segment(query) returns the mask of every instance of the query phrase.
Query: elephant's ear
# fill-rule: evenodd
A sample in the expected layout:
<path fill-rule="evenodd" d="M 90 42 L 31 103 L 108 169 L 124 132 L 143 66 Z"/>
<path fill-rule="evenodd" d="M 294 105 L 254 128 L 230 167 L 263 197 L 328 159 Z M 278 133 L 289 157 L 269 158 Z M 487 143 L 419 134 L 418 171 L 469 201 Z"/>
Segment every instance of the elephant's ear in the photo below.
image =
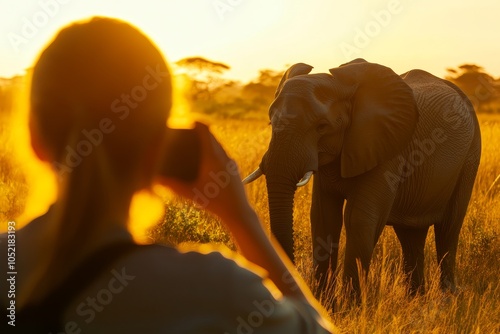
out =
<path fill-rule="evenodd" d="M 352 62 L 329 70 L 342 89 L 352 90 L 348 93 L 352 100 L 350 123 L 345 135 L 341 156 L 341 177 L 354 177 L 372 169 L 378 165 L 393 158 L 408 145 L 418 122 L 418 111 L 412 89 L 395 73 L 390 68 L 377 64 L 369 63 L 361 59 L 357 59 Z"/>
<path fill-rule="evenodd" d="M 275 98 L 278 96 L 282 89 L 286 81 L 291 78 L 300 75 L 304 75 L 310 73 L 313 68 L 313 67 L 304 63 L 298 63 L 293 65 L 286 71 L 282 77 L 278 86 L 275 93 Z"/>

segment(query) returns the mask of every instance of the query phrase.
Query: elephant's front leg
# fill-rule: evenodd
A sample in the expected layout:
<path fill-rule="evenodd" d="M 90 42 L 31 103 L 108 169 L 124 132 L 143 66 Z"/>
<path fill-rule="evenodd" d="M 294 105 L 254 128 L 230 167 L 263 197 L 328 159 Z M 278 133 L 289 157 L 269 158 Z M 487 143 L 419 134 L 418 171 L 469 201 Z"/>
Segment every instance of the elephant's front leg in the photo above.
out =
<path fill-rule="evenodd" d="M 355 293 L 358 299 L 361 291 L 359 274 L 365 275 L 362 277 L 366 279 L 375 243 L 375 231 L 376 223 L 371 220 L 350 219 L 351 221 L 346 223 L 346 246 L 344 268 L 344 280 L 352 290 L 351 292 Z M 358 268 L 361 264 L 362 273 L 358 273 Z"/>
<path fill-rule="evenodd" d="M 344 267 L 344 279 L 352 288 L 352 292 L 356 294 L 356 298 L 360 298 L 361 287 L 358 272 L 358 261 L 364 274 L 363 278 L 366 279 L 373 251 L 377 241 L 387 221 L 395 196 L 391 191 L 375 191 L 375 189 L 380 190 L 380 187 L 375 187 L 356 192 L 352 199 L 348 197 L 344 214 L 344 222 L 346 230 L 346 249 Z"/>
<path fill-rule="evenodd" d="M 344 199 L 339 195 L 329 192 L 324 189 L 324 182 L 321 181 L 321 175 L 314 175 L 313 192 L 311 210 L 311 220 L 313 263 L 315 267 L 315 277 L 318 283 L 317 297 L 320 298 L 327 289 L 328 286 L 333 287 L 329 282 L 333 281 L 335 272 L 337 267 L 339 240 L 342 226 L 342 214 Z"/>

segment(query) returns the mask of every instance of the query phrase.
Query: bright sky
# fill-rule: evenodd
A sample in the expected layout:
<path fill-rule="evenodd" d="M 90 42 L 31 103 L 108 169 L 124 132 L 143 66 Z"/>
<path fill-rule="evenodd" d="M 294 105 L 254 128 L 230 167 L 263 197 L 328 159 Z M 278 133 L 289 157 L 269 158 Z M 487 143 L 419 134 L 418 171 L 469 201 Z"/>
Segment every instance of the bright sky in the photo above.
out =
<path fill-rule="evenodd" d="M 245 81 L 256 77 L 259 69 L 268 68 L 281 70 L 288 64 L 304 62 L 314 66 L 316 72 L 322 72 L 358 57 L 388 66 L 401 73 L 413 68 L 421 68 L 440 76 L 444 76 L 446 67 L 455 67 L 464 63 L 476 63 L 496 77 L 500 76 L 500 44 L 497 35 L 500 31 L 500 0 L 455 1 L 451 0 L 267 0 L 54 0 L 25 1 L 0 0 L 0 76 L 7 77 L 18 74 L 31 65 L 44 44 L 63 26 L 72 21 L 96 15 L 116 17 L 132 22 L 150 36 L 163 51 L 168 60 L 175 61 L 184 57 L 199 55 L 215 61 L 224 62 L 232 67 L 229 77 Z"/>

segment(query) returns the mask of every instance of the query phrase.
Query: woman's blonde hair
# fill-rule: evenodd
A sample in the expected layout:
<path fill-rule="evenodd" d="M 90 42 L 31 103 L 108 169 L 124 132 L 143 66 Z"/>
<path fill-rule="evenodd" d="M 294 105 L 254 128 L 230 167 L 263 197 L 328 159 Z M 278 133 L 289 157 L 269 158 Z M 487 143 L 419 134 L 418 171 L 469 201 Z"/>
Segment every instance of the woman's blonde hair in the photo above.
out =
<path fill-rule="evenodd" d="M 171 103 L 171 80 L 167 64 L 156 46 L 138 29 L 122 21 L 106 18 L 93 18 L 87 21 L 73 24 L 61 30 L 54 39 L 42 52 L 33 69 L 30 102 L 30 120 L 42 147 L 51 161 L 60 180 L 59 201 L 49 218 L 57 221 L 56 228 L 51 234 L 52 240 L 46 241 L 50 250 L 39 266 L 26 290 L 26 301 L 38 289 L 43 289 L 46 281 L 56 278 L 61 267 L 68 264 L 72 255 L 88 241 L 93 232 L 101 223 L 100 214 L 110 202 L 113 190 L 126 185 L 135 191 L 148 186 L 151 180 L 147 175 L 139 177 L 138 171 L 144 171 L 148 163 L 148 152 L 154 150 L 153 143 L 163 136 Z"/>

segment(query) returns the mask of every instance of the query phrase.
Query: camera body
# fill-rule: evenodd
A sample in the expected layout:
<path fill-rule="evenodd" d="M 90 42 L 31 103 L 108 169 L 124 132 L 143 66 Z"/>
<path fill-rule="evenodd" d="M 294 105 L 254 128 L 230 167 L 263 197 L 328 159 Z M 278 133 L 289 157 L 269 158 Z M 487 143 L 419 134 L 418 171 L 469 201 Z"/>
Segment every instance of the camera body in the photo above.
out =
<path fill-rule="evenodd" d="M 164 144 L 163 160 L 159 170 L 159 174 L 164 177 L 178 179 L 187 182 L 192 182 L 196 180 L 199 172 L 201 157 L 201 150 L 200 139 L 195 129 L 176 129 L 168 128 Z"/>

